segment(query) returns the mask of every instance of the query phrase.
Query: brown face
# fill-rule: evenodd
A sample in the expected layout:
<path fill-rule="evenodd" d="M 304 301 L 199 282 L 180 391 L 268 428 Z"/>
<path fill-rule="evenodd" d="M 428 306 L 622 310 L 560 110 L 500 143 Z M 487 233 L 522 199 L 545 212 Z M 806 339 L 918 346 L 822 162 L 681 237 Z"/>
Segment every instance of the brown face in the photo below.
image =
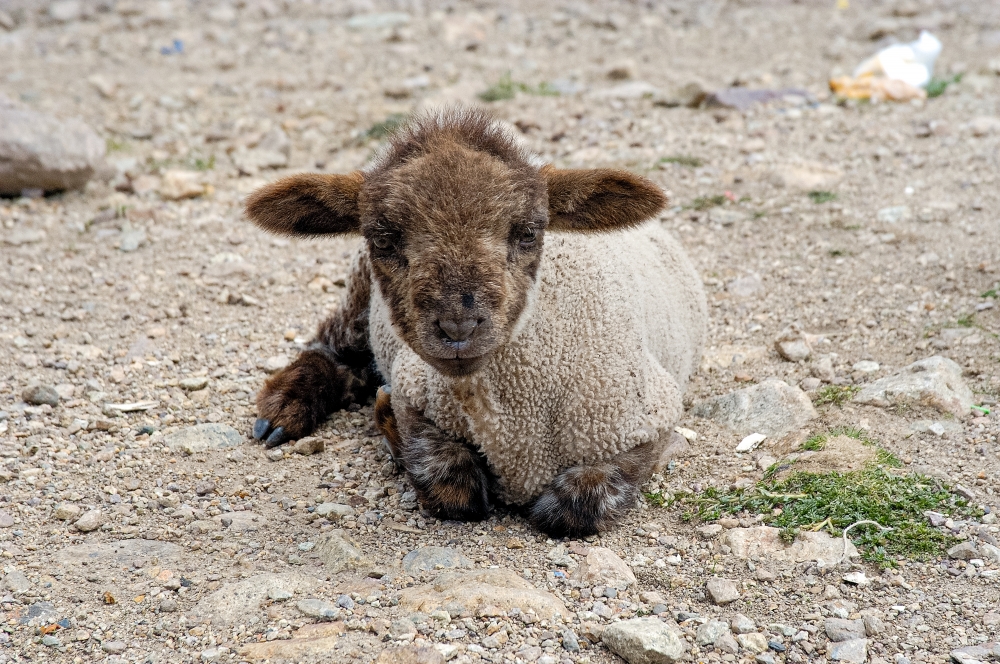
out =
<path fill-rule="evenodd" d="M 533 165 L 525 152 L 486 115 L 466 111 L 442 118 L 424 118 L 400 132 L 370 170 L 344 175 L 305 174 L 286 178 L 256 191 L 247 201 L 246 215 L 268 231 L 299 235 L 360 232 L 367 242 L 374 276 L 403 340 L 428 363 L 447 375 L 467 375 L 482 367 L 509 338 L 526 305 L 541 259 L 545 230 L 588 232 L 618 229 L 640 223 L 660 210 L 667 201 L 657 185 L 622 170 L 561 170 Z"/>
<path fill-rule="evenodd" d="M 546 185 L 538 170 L 526 165 L 510 165 L 490 155 L 447 140 L 439 146 L 397 167 L 367 178 L 359 199 L 362 211 L 361 228 L 368 244 L 374 276 L 392 312 L 393 322 L 407 344 L 432 366 L 449 375 L 465 375 L 478 370 L 507 339 L 523 310 L 537 273 L 548 216 Z"/>

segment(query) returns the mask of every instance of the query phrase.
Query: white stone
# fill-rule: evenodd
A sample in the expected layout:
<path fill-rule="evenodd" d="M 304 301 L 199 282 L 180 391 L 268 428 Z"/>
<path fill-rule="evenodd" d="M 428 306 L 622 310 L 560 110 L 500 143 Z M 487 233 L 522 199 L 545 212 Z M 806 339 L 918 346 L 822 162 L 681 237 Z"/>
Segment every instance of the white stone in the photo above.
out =
<path fill-rule="evenodd" d="M 646 617 L 628 620 L 614 623 L 605 629 L 602 636 L 602 643 L 630 664 L 671 664 L 683 658 L 687 649 L 686 643 L 678 634 L 676 630 L 657 618 Z"/>

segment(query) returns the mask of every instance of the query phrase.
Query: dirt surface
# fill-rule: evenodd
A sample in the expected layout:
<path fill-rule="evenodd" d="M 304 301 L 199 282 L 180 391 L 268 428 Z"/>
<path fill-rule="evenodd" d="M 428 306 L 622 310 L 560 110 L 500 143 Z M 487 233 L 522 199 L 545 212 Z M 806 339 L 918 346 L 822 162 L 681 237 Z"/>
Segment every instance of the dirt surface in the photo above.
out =
<path fill-rule="evenodd" d="M 327 630 L 296 633 L 314 640 L 291 658 L 370 662 L 385 648 L 424 642 L 456 661 L 620 662 L 600 644 L 600 630 L 619 619 L 650 612 L 679 622 L 691 661 L 752 661 L 752 648 L 735 652 L 695 643 L 703 619 L 751 618 L 780 648 L 757 658 L 825 661 L 833 652 L 823 621 L 830 616 L 857 617 L 862 611 L 883 621 L 868 633 L 868 658 L 943 663 L 950 651 L 999 639 L 1000 562 L 902 562 L 896 571 L 848 563 L 835 568 L 739 556 L 682 518 L 683 509 L 642 504 L 613 532 L 548 557 L 557 543 L 530 529 L 519 516 L 501 513 L 478 525 L 434 521 L 414 507 L 405 479 L 394 474 L 365 409 L 335 414 L 318 433 L 326 450 L 313 455 L 268 456 L 247 437 L 261 381 L 293 356 L 337 303 L 353 239 L 287 240 L 267 237 L 241 219 L 241 199 L 266 180 L 302 170 L 346 171 L 362 166 L 377 144 L 369 129 L 393 115 L 476 97 L 506 74 L 529 90 L 488 105 L 545 158 L 561 166 L 619 166 L 647 175 L 670 191 L 675 206 L 660 219 L 686 245 L 708 288 L 712 321 L 705 366 L 691 381 L 688 402 L 775 377 L 817 391 L 816 358 L 827 356 L 842 386 L 878 379 L 935 353 L 957 361 L 978 403 L 994 408 L 1000 394 L 1000 5 L 984 2 L 0 2 L 12 29 L 0 28 L 0 92 L 38 111 L 82 118 L 109 140 L 107 177 L 83 190 L 39 199 L 0 199 L 0 548 L 4 551 L 0 661 L 243 661 L 252 642 L 279 643 L 313 620 L 295 605 L 302 596 L 339 603 L 339 619 Z M 908 466 L 961 486 L 994 514 L 1000 508 L 1000 446 L 997 414 L 955 418 L 921 407 L 825 406 L 802 434 L 821 433 L 837 426 L 859 427 Z M 536 615 L 455 609 L 442 615 L 413 614 L 400 596 L 436 576 L 404 570 L 402 556 L 421 546 L 445 546 L 479 569 L 498 565 L 565 602 L 567 618 L 539 620 Z M 837 104 L 825 92 L 826 79 L 853 66 L 892 36 L 907 41 L 928 26 L 943 40 L 939 76 L 965 73 L 939 97 L 917 104 Z M 680 425 L 699 433 L 687 453 L 648 488 L 695 491 L 759 480 L 772 451 L 735 454 L 740 437 L 704 420 L 686 417 Z M 696 79 L 709 91 L 737 82 L 753 88 L 798 88 L 809 94 L 786 97 L 742 111 L 666 107 L 672 89 Z M 273 574 L 299 574 L 292 600 L 229 600 L 247 611 L 227 624 L 198 604 L 240 581 Z M 609 547 L 632 567 L 638 581 L 606 596 L 604 583 L 572 579 L 586 547 Z M 238 445 L 187 454 L 170 436 L 197 424 L 231 425 L 242 436 Z M 798 364 L 781 359 L 772 341 L 795 322 L 813 338 L 813 357 Z M 358 546 L 362 560 L 341 573 L 316 543 L 342 529 Z M 722 607 L 712 603 L 705 582 L 713 576 L 736 581 L 740 598 Z M 27 386 L 40 383 L 57 389 L 58 405 L 28 405 L 21 399 Z M 998 537 L 994 519 L 954 525 L 965 536 Z M 873 582 L 859 587 L 840 581 L 849 567 L 862 568 Z M 337 502 L 353 513 L 320 517 L 317 506 Z M 114 549 L 113 542 L 144 540 L 138 551 Z M 573 629 L 584 649 L 574 651 L 563 630 Z M 853 369 L 856 362 L 877 361 L 877 372 Z"/>

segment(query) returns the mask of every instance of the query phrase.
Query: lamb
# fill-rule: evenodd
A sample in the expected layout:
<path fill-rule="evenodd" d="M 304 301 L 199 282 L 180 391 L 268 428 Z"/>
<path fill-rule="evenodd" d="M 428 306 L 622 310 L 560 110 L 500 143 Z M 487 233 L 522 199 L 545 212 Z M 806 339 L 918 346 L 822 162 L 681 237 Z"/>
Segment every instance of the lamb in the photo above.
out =
<path fill-rule="evenodd" d="M 659 186 L 626 171 L 607 169 L 564 170 L 540 163 L 503 125 L 481 111 L 458 109 L 415 119 L 396 133 L 366 169 L 345 175 L 300 174 L 282 179 L 253 192 L 246 204 L 246 216 L 267 231 L 296 235 L 358 234 L 365 238 L 352 263 L 343 303 L 294 362 L 266 382 L 258 396 L 254 437 L 270 447 L 310 433 L 332 411 L 376 395 L 375 420 L 425 509 L 444 519 L 481 520 L 500 502 L 524 510 L 537 528 L 553 536 L 581 536 L 607 530 L 634 504 L 641 484 L 648 478 L 681 413 L 683 389 L 700 356 L 708 316 L 702 284 L 682 248 L 652 217 L 667 203 Z"/>

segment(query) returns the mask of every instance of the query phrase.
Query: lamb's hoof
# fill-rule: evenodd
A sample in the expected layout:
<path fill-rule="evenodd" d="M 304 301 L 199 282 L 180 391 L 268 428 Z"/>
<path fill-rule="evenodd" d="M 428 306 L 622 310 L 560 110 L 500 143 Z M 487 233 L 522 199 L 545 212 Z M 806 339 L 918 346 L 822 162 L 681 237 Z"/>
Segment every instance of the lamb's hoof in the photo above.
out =
<path fill-rule="evenodd" d="M 466 521 L 477 522 L 486 519 L 492 511 L 492 506 L 485 487 L 437 484 L 433 487 L 434 499 L 434 505 L 428 509 L 442 520 Z"/>
<path fill-rule="evenodd" d="M 272 448 L 282 444 L 290 439 L 284 427 L 280 426 L 272 428 L 272 424 L 269 419 L 261 418 L 256 420 L 252 430 L 253 438 L 263 442 L 265 448 Z"/>
<path fill-rule="evenodd" d="M 559 474 L 549 487 L 532 505 L 530 518 L 535 527 L 552 537 L 584 537 L 597 534 L 613 527 L 619 516 L 635 503 L 635 492 L 613 466 L 579 466 L 566 469 Z"/>

